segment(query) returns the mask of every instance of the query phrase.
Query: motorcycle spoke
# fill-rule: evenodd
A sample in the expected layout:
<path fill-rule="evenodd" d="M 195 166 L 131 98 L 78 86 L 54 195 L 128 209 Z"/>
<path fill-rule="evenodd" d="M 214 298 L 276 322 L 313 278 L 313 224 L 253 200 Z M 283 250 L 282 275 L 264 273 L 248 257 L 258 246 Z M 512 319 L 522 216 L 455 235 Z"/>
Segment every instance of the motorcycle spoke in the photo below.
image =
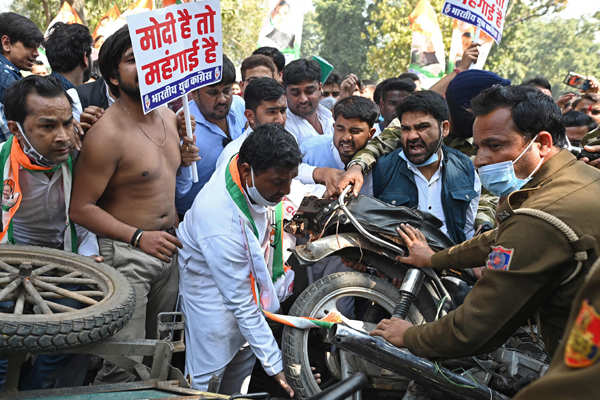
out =
<path fill-rule="evenodd" d="M 13 281 L 17 276 L 16 274 L 7 274 L 9 275 L 1 276 L 0 279 L 0 284 L 8 283 Z"/>
<path fill-rule="evenodd" d="M 23 281 L 24 287 L 27 292 L 31 297 L 35 305 L 39 307 L 44 314 L 53 314 L 52 310 L 49 307 L 43 298 L 42 298 L 37 290 L 30 281 L 31 280 L 27 278 Z"/>
<path fill-rule="evenodd" d="M 42 266 L 32 271 L 31 276 L 35 276 L 44 274 L 53 270 L 59 267 L 59 265 L 55 264 L 49 264 Z"/>
<path fill-rule="evenodd" d="M 54 285 L 49 283 L 44 282 L 38 278 L 34 278 L 33 281 L 35 285 L 43 289 L 57 293 L 69 298 L 76 300 L 82 303 L 90 305 L 94 305 L 99 302 L 87 296 L 81 295 L 76 292 L 65 289 Z"/>
<path fill-rule="evenodd" d="M 52 309 L 59 312 L 68 312 L 77 311 L 77 309 L 67 306 L 57 303 L 50 301 L 46 301 L 46 304 Z"/>
<path fill-rule="evenodd" d="M 14 314 L 19 315 L 23 314 L 23 312 L 25 301 L 25 292 L 21 291 L 18 296 L 15 305 L 14 310 Z"/>
<path fill-rule="evenodd" d="M 19 272 L 20 271 L 16 268 L 0 260 L 0 268 L 11 273 L 15 273 L 18 274 Z"/>
<path fill-rule="evenodd" d="M 8 296 L 10 294 L 21 285 L 22 279 L 21 277 L 17 277 L 17 278 L 0 291 L 0 301 L 1 301 L 5 300 Z"/>

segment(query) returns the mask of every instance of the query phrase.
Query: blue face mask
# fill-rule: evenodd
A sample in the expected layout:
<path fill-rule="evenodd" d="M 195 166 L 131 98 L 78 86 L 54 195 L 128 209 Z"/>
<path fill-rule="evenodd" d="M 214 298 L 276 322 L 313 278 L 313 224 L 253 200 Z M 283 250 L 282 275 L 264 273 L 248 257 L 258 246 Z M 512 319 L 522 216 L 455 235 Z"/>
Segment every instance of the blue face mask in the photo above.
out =
<path fill-rule="evenodd" d="M 421 163 L 417 164 L 414 163 L 407 159 L 407 158 L 403 151 L 402 150 L 399 154 L 400 157 L 408 163 L 409 163 L 417 168 L 427 166 L 436 163 L 439 159 L 438 152 L 440 151 L 437 151 L 431 155 L 428 159 Z"/>
<path fill-rule="evenodd" d="M 542 158 L 537 166 L 529 176 L 523 179 L 516 177 L 514 169 L 514 165 L 530 148 L 537 137 L 537 134 L 514 161 L 507 161 L 491 164 L 478 168 L 478 171 L 482 186 L 492 194 L 500 197 L 507 196 L 511 193 L 520 189 L 531 180 L 532 177 L 539 168 L 543 162 Z"/>

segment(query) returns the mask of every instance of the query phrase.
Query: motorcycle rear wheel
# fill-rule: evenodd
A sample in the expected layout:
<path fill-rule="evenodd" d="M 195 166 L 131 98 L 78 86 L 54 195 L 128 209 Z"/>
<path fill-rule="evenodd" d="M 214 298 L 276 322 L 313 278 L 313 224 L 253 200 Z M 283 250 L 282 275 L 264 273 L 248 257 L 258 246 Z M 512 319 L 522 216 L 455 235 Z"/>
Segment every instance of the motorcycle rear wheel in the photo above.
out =
<path fill-rule="evenodd" d="M 365 273 L 355 272 L 340 272 L 323 277 L 305 289 L 296 300 L 289 311 L 289 315 L 322 318 L 329 312 L 338 310 L 338 300 L 345 297 L 353 297 L 355 300 L 353 312 L 358 316 L 343 315 L 351 319 L 359 320 L 369 319 L 365 325 L 367 331 L 372 330 L 379 320 L 390 317 L 399 299 L 398 289 L 386 280 Z M 305 399 L 315 395 L 338 380 L 339 371 L 335 371 L 335 365 L 340 359 L 335 357 L 336 351 L 331 345 L 323 342 L 323 331 L 316 329 L 302 330 L 286 326 L 283 330 L 282 339 L 282 349 L 286 378 L 294 390 L 296 398 Z M 435 311 L 432 301 L 423 289 L 410 308 L 407 319 L 416 325 L 433 320 Z M 322 376 L 322 383 L 318 385 L 311 370 L 313 365 Z M 359 308 L 367 302 L 367 309 L 364 313 Z"/>

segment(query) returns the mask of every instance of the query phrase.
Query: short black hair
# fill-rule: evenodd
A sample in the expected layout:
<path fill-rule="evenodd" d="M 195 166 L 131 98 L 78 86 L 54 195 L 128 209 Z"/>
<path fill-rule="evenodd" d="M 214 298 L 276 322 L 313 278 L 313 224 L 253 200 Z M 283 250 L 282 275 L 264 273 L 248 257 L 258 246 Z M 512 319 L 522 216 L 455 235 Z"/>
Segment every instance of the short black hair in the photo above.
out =
<path fill-rule="evenodd" d="M 273 47 L 266 46 L 256 49 L 252 54 L 259 54 L 267 56 L 271 58 L 275 64 L 279 73 L 283 72 L 285 65 L 285 57 L 282 52 Z"/>
<path fill-rule="evenodd" d="M 382 87 L 380 93 L 382 101 L 385 101 L 386 94 L 391 91 L 405 91 L 409 93 L 413 93 L 416 88 L 416 84 L 410 79 L 402 79 L 394 78 L 387 81 Z"/>
<path fill-rule="evenodd" d="M 46 56 L 53 71 L 61 73 L 65 73 L 70 71 L 83 64 L 84 55 L 87 55 L 90 66 L 92 61 L 90 57 L 91 53 L 92 37 L 87 27 L 80 24 L 66 24 L 61 22 L 57 22 L 52 26 L 50 34 L 45 43 Z"/>
<path fill-rule="evenodd" d="M 302 155 L 298 145 L 296 139 L 279 124 L 267 124 L 259 126 L 246 138 L 241 147 L 239 153 L 239 161 L 243 163 L 247 163 L 253 168 L 254 172 L 258 174 L 271 168 L 292 169 L 297 167 L 302 161 Z"/>
<path fill-rule="evenodd" d="M 259 66 L 263 66 L 267 68 L 271 71 L 274 76 L 277 68 L 273 61 L 270 57 L 263 55 L 259 54 L 255 54 L 250 56 L 243 60 L 241 66 L 241 70 L 242 80 L 245 80 L 245 75 L 247 70 L 255 68 Z"/>
<path fill-rule="evenodd" d="M 500 108 L 510 108 L 511 116 L 516 129 L 527 139 L 531 139 L 541 131 L 546 131 L 551 133 L 554 145 L 558 147 L 566 146 L 566 139 L 565 128 L 561 120 L 561 113 L 560 109 L 553 99 L 530 86 L 507 86 L 496 85 L 484 90 L 472 100 L 471 105 L 475 117 L 486 115 Z"/>
<path fill-rule="evenodd" d="M 32 74 L 14 83 L 6 90 L 4 103 L 6 120 L 17 121 L 22 125 L 29 112 L 26 101 L 28 95 L 35 93 L 42 97 L 48 98 L 52 98 L 61 96 L 65 96 L 72 106 L 72 100 L 66 92 L 58 79 L 52 76 L 41 76 Z"/>
<path fill-rule="evenodd" d="M 299 84 L 306 81 L 315 81 L 320 82 L 321 72 L 320 65 L 315 60 L 311 60 L 302 58 L 290 62 L 284 69 L 282 78 L 285 86 L 292 84 Z"/>
<path fill-rule="evenodd" d="M 598 126 L 596 122 L 588 115 L 582 112 L 572 110 L 562 115 L 561 121 L 565 127 L 574 127 L 587 126 L 589 130 L 593 130 Z"/>
<path fill-rule="evenodd" d="M 13 12 L 7 12 L 3 13 L 0 13 L 0 38 L 5 35 L 8 37 L 11 43 L 22 42 L 24 46 L 31 48 L 36 48 L 44 42 L 44 38 L 42 33 L 36 25 L 29 19 Z M 0 54 L 4 54 L 2 49 L 0 46 Z"/>
<path fill-rule="evenodd" d="M 369 128 L 372 128 L 379 115 L 378 109 L 374 102 L 362 96 L 350 96 L 338 101 L 333 108 L 333 112 L 334 120 L 337 120 L 338 116 L 341 116 L 346 119 L 358 119 L 368 124 Z"/>
<path fill-rule="evenodd" d="M 285 90 L 281 84 L 272 78 L 266 77 L 261 77 L 250 81 L 244 92 L 245 107 L 250 110 L 255 111 L 262 101 L 275 101 L 285 95 Z"/>
<path fill-rule="evenodd" d="M 339 85 L 341 84 L 341 78 L 337 73 L 333 72 L 328 76 L 328 77 L 324 84 L 324 85 L 328 85 L 332 84 Z"/>
<path fill-rule="evenodd" d="M 236 74 L 235 67 L 232 61 L 224 54 L 223 55 L 222 78 L 217 84 L 233 84 L 236 80 Z"/>
<path fill-rule="evenodd" d="M 552 90 L 550 82 L 545 77 L 541 76 L 538 76 L 527 80 L 522 83 L 526 86 L 541 87 L 551 91 Z"/>
<path fill-rule="evenodd" d="M 375 89 L 373 93 L 373 99 L 376 104 L 379 104 L 381 99 L 381 94 L 383 86 L 389 81 L 395 78 L 387 78 L 377 84 Z"/>
<path fill-rule="evenodd" d="M 98 56 L 99 66 L 102 76 L 112 93 L 119 93 L 118 86 L 111 83 L 110 79 L 117 77 L 119 64 L 123 55 L 132 45 L 127 24 L 118 30 L 106 39 L 101 48 Z"/>
<path fill-rule="evenodd" d="M 410 72 L 404 72 L 397 77 L 397 79 L 409 79 L 415 82 L 420 80 L 420 78 L 416 73 Z"/>
<path fill-rule="evenodd" d="M 430 90 L 426 90 L 422 91 L 418 91 L 405 98 L 403 102 L 397 107 L 397 117 L 401 120 L 403 113 L 410 112 L 423 112 L 434 117 L 440 125 L 444 121 L 449 120 L 449 115 L 450 115 L 448 106 L 444 98 L 439 94 Z"/>

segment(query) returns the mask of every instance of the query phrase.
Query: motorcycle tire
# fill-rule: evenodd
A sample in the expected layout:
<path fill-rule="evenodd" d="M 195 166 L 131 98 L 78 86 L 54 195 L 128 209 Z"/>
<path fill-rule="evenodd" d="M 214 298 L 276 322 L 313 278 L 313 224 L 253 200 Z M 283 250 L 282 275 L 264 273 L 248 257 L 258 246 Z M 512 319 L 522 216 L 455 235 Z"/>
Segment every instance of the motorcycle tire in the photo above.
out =
<path fill-rule="evenodd" d="M 3 312 L 0 312 L 0 355 L 24 351 L 31 352 L 51 352 L 80 345 L 90 344 L 110 337 L 120 330 L 130 319 L 135 307 L 135 296 L 134 289 L 123 275 L 113 268 L 105 264 L 96 262 L 90 258 L 58 250 L 32 246 L 7 246 L 0 246 L 0 293 L 4 293 L 1 299 Z M 93 300 L 88 304 L 80 303 L 67 309 L 61 301 L 69 297 L 63 295 L 67 290 L 71 296 L 83 296 Z M 75 288 L 67 285 L 82 285 Z"/>
<path fill-rule="evenodd" d="M 385 279 L 359 272 L 339 272 L 321 278 L 305 289 L 290 308 L 289 314 L 295 316 L 303 316 L 317 318 L 324 316 L 319 311 L 320 307 L 338 296 L 345 295 L 367 299 L 385 310 L 385 318 L 389 318 L 399 299 L 398 289 Z M 295 398 L 306 399 L 322 391 L 328 384 L 324 382 L 319 385 L 313 376 L 309 354 L 309 349 L 319 351 L 318 345 L 309 335 L 314 335 L 317 329 L 303 330 L 285 326 L 282 335 L 282 347 L 283 359 L 287 381 L 295 391 Z M 435 312 L 434 302 L 427 299 L 423 289 L 410 307 L 407 319 L 416 325 L 433 320 Z M 371 325 L 372 330 L 378 320 Z"/>

